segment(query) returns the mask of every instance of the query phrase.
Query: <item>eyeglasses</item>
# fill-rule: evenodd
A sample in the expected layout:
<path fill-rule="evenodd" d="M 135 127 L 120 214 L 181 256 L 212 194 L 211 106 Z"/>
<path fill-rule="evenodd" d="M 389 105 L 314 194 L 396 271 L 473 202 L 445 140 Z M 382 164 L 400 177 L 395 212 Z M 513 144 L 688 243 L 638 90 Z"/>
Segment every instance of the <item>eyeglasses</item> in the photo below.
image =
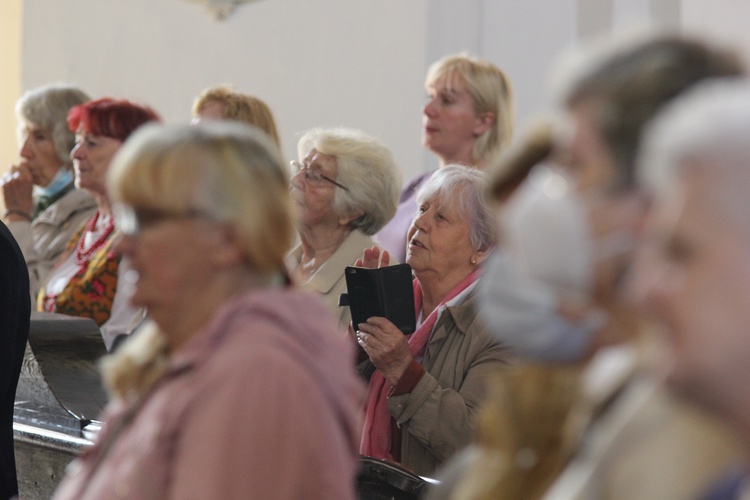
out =
<path fill-rule="evenodd" d="M 156 209 L 135 209 L 127 205 L 118 203 L 113 206 L 113 211 L 116 227 L 121 234 L 125 236 L 137 236 L 145 229 L 165 220 L 188 219 L 205 217 L 208 218 L 212 216 L 208 213 L 197 209 L 189 209 L 181 212 Z"/>
<path fill-rule="evenodd" d="M 308 165 L 295 161 L 290 161 L 291 171 L 292 169 L 292 176 L 304 170 L 306 180 L 313 184 L 320 185 L 326 181 L 348 192 L 348 188 L 329 177 L 324 175 L 318 168 L 312 168 Z"/>

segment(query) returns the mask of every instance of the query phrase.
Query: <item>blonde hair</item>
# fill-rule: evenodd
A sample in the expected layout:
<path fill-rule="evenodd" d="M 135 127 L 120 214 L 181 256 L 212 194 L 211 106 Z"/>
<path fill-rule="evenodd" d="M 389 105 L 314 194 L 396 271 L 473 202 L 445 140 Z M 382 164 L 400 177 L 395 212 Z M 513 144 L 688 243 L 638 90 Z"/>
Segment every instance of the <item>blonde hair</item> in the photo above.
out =
<path fill-rule="evenodd" d="M 540 499 L 568 462 L 573 450 L 563 423 L 567 420 L 579 396 L 581 368 L 524 363 L 512 367 L 507 371 L 497 372 L 490 386 L 491 392 L 486 404 L 480 409 L 478 427 L 479 455 L 459 481 L 451 498 L 458 500 L 495 500 Z"/>
<path fill-rule="evenodd" d="M 135 133 L 117 154 L 108 173 L 108 188 L 114 201 L 126 203 L 136 209 L 152 209 L 175 213 L 195 211 L 206 214 L 213 220 L 230 225 L 236 234 L 244 256 L 245 265 L 255 273 L 261 282 L 269 283 L 284 272 L 284 257 L 292 243 L 293 229 L 292 205 L 288 193 L 289 179 L 276 148 L 264 134 L 241 123 L 214 121 L 192 126 L 147 126 Z M 106 365 L 106 379 L 111 390 L 121 397 L 132 391 L 142 395 L 158 377 L 167 363 L 162 362 L 168 355 L 166 343 L 156 328 L 150 327 L 125 344 Z"/>
<path fill-rule="evenodd" d="M 223 105 L 222 115 L 224 119 L 239 121 L 260 128 L 276 143 L 277 147 L 281 150 L 281 144 L 273 114 L 269 106 L 262 100 L 251 95 L 238 92 L 227 85 L 217 85 L 205 89 L 195 98 L 192 109 L 193 116 L 197 116 L 209 103 L 217 102 Z"/>
<path fill-rule="evenodd" d="M 513 94 L 511 83 L 505 73 L 490 62 L 462 53 L 445 57 L 432 64 L 428 70 L 425 87 L 430 89 L 440 77 L 445 77 L 450 84 L 456 76 L 464 83 L 473 103 L 476 114 L 492 113 L 495 121 L 474 143 L 472 155 L 475 159 L 487 165 L 492 165 L 497 161 L 501 153 L 512 141 L 514 125 Z"/>

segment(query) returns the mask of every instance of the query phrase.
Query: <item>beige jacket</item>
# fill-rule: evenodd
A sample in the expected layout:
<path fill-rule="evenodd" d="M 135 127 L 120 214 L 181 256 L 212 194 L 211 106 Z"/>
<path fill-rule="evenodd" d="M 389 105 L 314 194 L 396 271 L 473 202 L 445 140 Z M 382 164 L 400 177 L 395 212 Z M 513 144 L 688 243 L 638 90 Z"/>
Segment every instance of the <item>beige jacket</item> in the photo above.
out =
<path fill-rule="evenodd" d="M 615 500 L 648 499 L 672 500 L 695 498 L 739 457 L 739 450 L 732 438 L 717 423 L 695 408 L 672 397 L 656 378 L 637 369 L 637 355 L 626 347 L 615 347 L 599 354 L 610 359 L 594 360 L 586 373 L 584 392 L 590 404 L 578 408 L 584 408 L 582 420 L 586 428 L 577 453 L 547 494 L 544 500 L 583 500 L 606 499 Z M 614 370 L 597 371 L 597 360 L 600 366 L 619 367 Z"/>
<path fill-rule="evenodd" d="M 475 435 L 477 410 L 486 397 L 488 386 L 497 370 L 505 365 L 506 349 L 486 332 L 486 328 L 476 316 L 475 307 L 476 289 L 460 304 L 447 308 L 440 317 L 429 340 L 422 365 L 427 372 L 410 394 L 389 397 L 388 408 L 402 430 L 401 462 L 420 475 L 433 476 L 437 467 L 461 448 L 469 444 Z"/>
<path fill-rule="evenodd" d="M 356 260 L 361 258 L 365 249 L 376 246 L 372 238 L 357 230 L 353 230 L 347 237 L 336 251 L 311 277 L 308 282 L 301 284 L 304 288 L 318 293 L 328 306 L 342 328 L 346 328 L 351 320 L 351 314 L 348 307 L 338 307 L 339 295 L 347 291 L 344 271 L 346 266 L 353 266 Z M 287 264 L 290 269 L 294 269 L 299 263 L 302 257 L 302 247 L 300 243 L 287 255 Z"/>
<path fill-rule="evenodd" d="M 37 217 L 33 222 L 20 221 L 8 222 L 7 225 L 21 248 L 29 270 L 30 288 L 32 304 L 32 310 L 36 310 L 36 299 L 45 277 L 49 271 L 57 261 L 71 238 L 77 231 L 92 215 L 98 206 L 92 196 L 85 192 L 77 189 L 72 189 L 41 213 Z"/>

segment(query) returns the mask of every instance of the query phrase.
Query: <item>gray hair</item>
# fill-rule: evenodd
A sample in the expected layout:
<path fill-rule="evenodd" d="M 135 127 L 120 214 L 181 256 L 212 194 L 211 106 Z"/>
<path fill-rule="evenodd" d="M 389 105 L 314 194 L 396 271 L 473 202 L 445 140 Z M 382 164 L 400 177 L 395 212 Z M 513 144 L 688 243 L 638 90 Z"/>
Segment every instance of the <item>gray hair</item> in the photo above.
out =
<path fill-rule="evenodd" d="M 90 97 L 77 87 L 67 84 L 57 83 L 36 88 L 25 92 L 16 103 L 16 115 L 19 122 L 24 122 L 32 126 L 40 128 L 50 135 L 58 158 L 67 168 L 71 166 L 70 154 L 75 142 L 75 134 L 68 129 L 67 118 L 68 113 L 71 108 L 89 101 Z"/>
<path fill-rule="evenodd" d="M 401 185 L 401 174 L 390 150 L 377 139 L 355 129 L 339 127 L 326 129 L 316 128 L 307 131 L 298 141 L 298 153 L 300 160 L 304 159 L 313 148 L 324 155 L 335 156 L 337 166 L 337 180 L 349 190 L 336 189 L 333 205 L 334 212 L 342 216 L 363 212 L 363 215 L 352 221 L 351 225 L 368 235 L 376 234 L 396 213 Z"/>
<path fill-rule="evenodd" d="M 559 93 L 562 101 L 571 108 L 585 101 L 596 104 L 594 123 L 614 160 L 617 171 L 616 187 L 630 187 L 634 186 L 636 157 L 644 127 L 663 105 L 688 88 L 704 79 L 740 75 L 746 71 L 737 54 L 733 51 L 680 35 L 652 34 L 646 37 L 619 39 L 602 46 L 591 48 L 579 57 L 577 65 L 573 65 Z"/>
<path fill-rule="evenodd" d="M 440 199 L 441 203 L 450 202 L 457 208 L 463 220 L 468 221 L 470 228 L 470 241 L 475 250 L 484 251 L 495 245 L 496 235 L 493 211 L 485 196 L 485 176 L 483 172 L 477 169 L 457 164 L 451 164 L 440 169 L 432 175 L 428 181 L 424 183 L 417 193 L 417 202 L 420 203 L 436 197 Z"/>
<path fill-rule="evenodd" d="M 644 145 L 638 160 L 638 175 L 641 182 L 658 194 L 675 185 L 678 179 L 687 172 L 702 169 L 709 172 L 713 185 L 708 187 L 720 189 L 716 200 L 728 216 L 737 217 L 742 226 L 746 226 L 748 221 L 746 203 L 750 188 L 750 142 L 747 135 L 750 130 L 750 82 L 737 78 L 710 80 L 676 100 L 655 119 L 644 135 Z"/>

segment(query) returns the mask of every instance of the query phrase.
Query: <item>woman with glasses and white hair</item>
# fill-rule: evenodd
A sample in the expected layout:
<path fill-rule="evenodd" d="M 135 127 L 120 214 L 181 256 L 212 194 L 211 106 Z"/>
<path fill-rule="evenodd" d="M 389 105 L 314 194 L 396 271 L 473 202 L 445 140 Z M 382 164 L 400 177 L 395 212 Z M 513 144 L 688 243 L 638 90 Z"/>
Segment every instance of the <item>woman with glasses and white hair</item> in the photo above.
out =
<path fill-rule="evenodd" d="M 352 369 L 352 345 L 336 332 L 334 320 L 320 300 L 289 285 L 283 258 L 293 239 L 292 205 L 288 192 L 288 176 L 274 144 L 258 131 L 241 124 L 216 121 L 195 126 L 149 127 L 122 147 L 108 177 L 108 187 L 118 205 L 117 222 L 122 236 L 118 250 L 130 259 L 136 275 L 132 303 L 147 308 L 153 323 L 128 339 L 104 365 L 104 375 L 113 396 L 96 443 L 74 464 L 56 494 L 57 499 L 160 498 L 354 499 L 358 405 L 362 389 Z"/>
<path fill-rule="evenodd" d="M 340 326 L 346 326 L 352 318 L 347 307 L 338 308 L 339 295 L 346 291 L 344 272 L 346 266 L 353 265 L 366 249 L 374 245 L 371 235 L 378 231 L 395 213 L 401 180 L 400 172 L 389 149 L 378 140 L 358 130 L 343 128 L 320 129 L 316 128 L 305 133 L 298 142 L 299 162 L 292 162 L 291 196 L 298 209 L 298 228 L 300 243 L 289 254 L 288 263 L 296 280 L 307 288 L 319 293 L 338 317 Z"/>

